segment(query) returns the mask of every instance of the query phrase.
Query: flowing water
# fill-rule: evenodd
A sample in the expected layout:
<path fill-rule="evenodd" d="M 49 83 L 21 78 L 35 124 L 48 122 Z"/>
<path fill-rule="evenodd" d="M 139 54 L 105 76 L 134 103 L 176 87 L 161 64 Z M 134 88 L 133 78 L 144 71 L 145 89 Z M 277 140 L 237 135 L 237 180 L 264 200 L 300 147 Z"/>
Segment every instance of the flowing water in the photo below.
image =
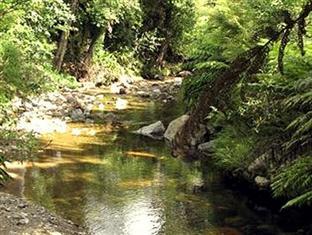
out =
<path fill-rule="evenodd" d="M 71 124 L 67 133 L 47 135 L 42 138 L 42 145 L 46 148 L 34 161 L 22 164 L 14 164 L 10 168 L 15 180 L 6 185 L 6 191 L 26 198 L 39 204 L 58 214 L 79 224 L 84 224 L 91 234 L 107 235 L 132 234 L 130 235 L 171 234 L 240 234 L 241 229 L 251 224 L 261 224 L 266 223 L 246 207 L 245 199 L 238 194 L 224 188 L 219 182 L 216 172 L 212 168 L 204 171 L 200 163 L 185 163 L 170 156 L 170 151 L 162 141 L 156 141 L 132 134 L 131 131 L 145 124 L 162 119 L 167 123 L 182 112 L 178 104 L 161 104 L 139 100 L 128 96 L 129 103 L 127 108 L 118 111 L 108 105 L 103 111 L 114 112 L 122 118 L 123 127 L 116 127 L 106 124 Z M 104 96 L 106 104 L 115 102 L 111 96 Z M 202 192 L 197 188 L 204 182 L 206 186 L 206 191 Z"/>

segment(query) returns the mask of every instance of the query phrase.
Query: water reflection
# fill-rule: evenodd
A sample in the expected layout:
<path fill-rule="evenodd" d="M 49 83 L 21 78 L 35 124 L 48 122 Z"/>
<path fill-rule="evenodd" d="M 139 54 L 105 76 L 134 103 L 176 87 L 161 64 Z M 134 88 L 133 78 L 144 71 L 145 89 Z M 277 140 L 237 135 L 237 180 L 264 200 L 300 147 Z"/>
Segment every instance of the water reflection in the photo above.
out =
<path fill-rule="evenodd" d="M 126 128 L 118 128 L 107 125 L 85 124 L 73 124 L 67 133 L 44 136 L 44 145 L 52 140 L 45 151 L 33 162 L 18 166 L 10 165 L 11 172 L 17 178 L 6 186 L 6 191 L 32 200 L 61 215 L 78 223 L 84 224 L 92 234 L 104 235 L 123 234 L 218 234 L 238 234 L 241 224 L 245 225 L 257 219 L 232 192 L 224 190 L 217 182 L 214 173 L 210 170 L 203 173 L 200 164 L 196 163 L 191 165 L 172 158 L 169 149 L 160 141 L 154 141 L 131 134 L 127 128 L 137 129 L 138 123 L 149 122 L 160 119 L 170 120 L 175 113 L 171 105 L 166 108 L 151 104 L 146 104 L 146 108 L 122 113 L 124 120 L 132 120 Z M 196 187 L 204 182 L 208 185 L 208 191 L 203 193 L 196 192 Z M 227 222 L 232 218 L 240 220 L 240 224 L 233 225 Z M 73 130 L 79 130 L 79 135 L 73 135 Z"/>

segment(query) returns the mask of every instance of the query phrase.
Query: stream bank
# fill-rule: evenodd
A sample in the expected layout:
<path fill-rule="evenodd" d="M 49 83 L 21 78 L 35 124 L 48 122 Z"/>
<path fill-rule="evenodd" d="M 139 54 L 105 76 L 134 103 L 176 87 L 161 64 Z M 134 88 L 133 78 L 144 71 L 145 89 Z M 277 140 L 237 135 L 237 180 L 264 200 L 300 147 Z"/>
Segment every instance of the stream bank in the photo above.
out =
<path fill-rule="evenodd" d="M 23 199 L 7 194 L 0 192 L 0 234 L 5 235 L 17 235 L 21 234 L 26 235 L 58 235 L 62 234 L 75 235 L 85 235 L 84 229 L 82 227 L 60 217 L 52 214 L 42 207 L 29 202 Z"/>

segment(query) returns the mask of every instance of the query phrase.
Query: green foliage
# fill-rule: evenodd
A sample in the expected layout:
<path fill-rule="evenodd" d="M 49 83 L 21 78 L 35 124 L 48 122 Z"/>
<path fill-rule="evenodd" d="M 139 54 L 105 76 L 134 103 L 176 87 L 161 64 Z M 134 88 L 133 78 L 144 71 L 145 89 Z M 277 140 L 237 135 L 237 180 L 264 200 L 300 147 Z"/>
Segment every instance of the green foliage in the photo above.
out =
<path fill-rule="evenodd" d="M 283 208 L 294 206 L 312 205 L 312 160 L 311 156 L 305 156 L 307 157 L 302 157 L 296 160 L 290 164 L 282 168 L 273 179 L 272 187 L 275 197 L 285 196 L 292 199 L 286 203 Z"/>
<path fill-rule="evenodd" d="M 143 23 L 141 30 L 139 40 L 142 45 L 138 44 L 138 52 L 140 60 L 142 60 L 144 64 L 143 69 L 141 74 L 145 77 L 152 78 L 157 75 L 161 74 L 162 68 L 166 66 L 166 63 L 179 62 L 184 56 L 187 45 L 185 45 L 189 40 L 189 34 L 195 22 L 194 21 L 195 17 L 194 4 L 192 0 L 172 1 L 168 0 L 164 1 L 154 0 L 156 1 L 149 1 L 143 0 L 141 3 L 143 14 Z"/>
<path fill-rule="evenodd" d="M 26 96 L 30 94 L 35 94 L 51 88 L 55 89 L 56 87 L 69 84 L 67 79 L 62 78 L 67 76 L 57 74 L 52 67 L 53 52 L 56 47 L 52 40 L 58 30 L 64 30 L 68 22 L 74 19 L 70 13 L 68 6 L 61 0 L 48 1 L 44 0 L 37 1 L 33 0 L 27 1 L 4 1 L 0 7 L 0 11 L 7 13 L 0 19 L 0 82 L 1 86 L 0 91 L 0 104 L 9 102 L 15 96 Z"/>
<path fill-rule="evenodd" d="M 310 156 L 312 125 L 311 73 L 312 69 L 311 62 L 312 50 L 310 37 L 312 32 L 309 15 L 312 8 L 309 1 L 269 1 L 255 0 L 232 1 L 224 0 L 206 1 L 196 0 L 197 21 L 193 31 L 189 38 L 192 42 L 187 48 L 188 61 L 185 67 L 194 73 L 184 81 L 184 99 L 189 108 L 199 108 L 198 99 L 201 94 L 207 91 L 202 89 L 217 89 L 213 87 L 226 71 L 231 74 L 228 68 L 232 68 L 233 78 L 227 75 L 229 88 L 217 86 L 218 91 L 212 93 L 218 95 L 215 103 L 220 110 L 216 110 L 219 114 L 222 109 L 222 117 L 208 119 L 209 125 L 217 125 L 221 131 L 214 137 L 215 151 L 214 159 L 217 165 L 222 169 L 233 171 L 240 168 L 245 168 L 257 157 L 264 153 L 268 155 L 269 167 L 267 174 L 271 174 L 282 164 L 286 164 L 285 170 L 280 171 L 273 186 L 277 196 L 286 196 L 294 199 L 285 206 L 311 204 L 311 180 L 307 180 L 307 175 L 311 173 L 311 160 L 299 156 Z M 233 63 L 243 57 L 242 53 L 260 45 L 269 45 L 269 53 L 265 52 L 259 60 L 250 60 L 243 65 L 250 63 L 246 70 L 239 68 L 232 67 Z M 281 191 L 282 184 L 286 184 L 286 189 Z M 230 83 L 238 76 L 237 83 Z M 281 42 L 270 45 L 267 42 Z M 299 180 L 293 183 L 297 175 Z M 210 109 L 205 111 L 211 114 Z M 225 81 L 223 85 L 228 86 Z"/>
<path fill-rule="evenodd" d="M 141 65 L 139 61 L 135 59 L 134 52 L 114 52 L 100 51 L 96 53 L 94 59 L 95 65 L 93 65 L 94 77 L 97 81 L 101 81 L 108 84 L 114 81 L 117 81 L 121 76 L 126 75 L 136 76 L 139 72 Z"/>
<path fill-rule="evenodd" d="M 6 180 L 10 179 L 9 175 L 7 174 L 6 169 L 5 162 L 10 161 L 23 161 L 32 157 L 34 153 L 36 153 L 38 149 L 38 143 L 32 134 L 28 133 L 9 131 L 11 130 L 1 130 L 0 133 L 0 184 L 3 184 Z"/>
<path fill-rule="evenodd" d="M 256 142 L 252 136 L 243 129 L 247 128 L 240 128 L 228 126 L 218 134 L 217 138 L 213 141 L 214 145 L 214 154 L 213 158 L 217 166 L 221 169 L 229 170 L 229 171 L 237 169 L 241 169 L 245 167 L 249 164 L 251 160 L 249 155 Z"/>
<path fill-rule="evenodd" d="M 285 103 L 285 107 L 287 111 L 295 111 L 296 113 L 293 120 L 289 124 L 287 128 L 292 134 L 290 141 L 285 143 L 287 149 L 300 145 L 302 147 L 311 145 L 312 131 L 312 113 L 311 109 L 312 105 L 312 80 L 309 76 L 309 78 L 300 80 L 296 83 L 295 89 L 296 91 L 294 95 L 286 99 Z"/>

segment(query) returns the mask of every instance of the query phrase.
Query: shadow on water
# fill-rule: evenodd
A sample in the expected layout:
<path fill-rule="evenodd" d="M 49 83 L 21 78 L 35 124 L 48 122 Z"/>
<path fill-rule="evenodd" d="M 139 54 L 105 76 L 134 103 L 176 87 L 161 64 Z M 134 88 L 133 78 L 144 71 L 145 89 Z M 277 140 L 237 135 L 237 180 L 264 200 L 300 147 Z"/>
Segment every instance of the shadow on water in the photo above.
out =
<path fill-rule="evenodd" d="M 101 124 L 72 124 L 67 133 L 47 135 L 42 139 L 43 146 L 53 140 L 42 154 L 35 160 L 22 165 L 14 163 L 9 166 L 15 179 L 6 186 L 6 191 L 29 199 L 44 206 L 50 210 L 80 224 L 84 224 L 92 234 L 136 234 L 240 234 L 248 226 L 255 226 L 264 222 L 247 208 L 242 197 L 229 190 L 225 189 L 219 182 L 218 175 L 211 169 L 203 171 L 200 163 L 186 163 L 170 157 L 170 151 L 162 141 L 155 141 L 129 133 L 143 123 L 149 123 L 159 120 L 164 120 L 166 124 L 181 112 L 181 107 L 176 104 L 161 105 L 151 102 L 139 104 L 135 102 L 131 109 L 116 111 L 123 121 L 129 124 L 124 128 Z M 196 187 L 204 181 L 206 186 L 205 192 L 198 191 Z M 72 129 L 80 129 L 80 136 L 72 136 Z"/>

